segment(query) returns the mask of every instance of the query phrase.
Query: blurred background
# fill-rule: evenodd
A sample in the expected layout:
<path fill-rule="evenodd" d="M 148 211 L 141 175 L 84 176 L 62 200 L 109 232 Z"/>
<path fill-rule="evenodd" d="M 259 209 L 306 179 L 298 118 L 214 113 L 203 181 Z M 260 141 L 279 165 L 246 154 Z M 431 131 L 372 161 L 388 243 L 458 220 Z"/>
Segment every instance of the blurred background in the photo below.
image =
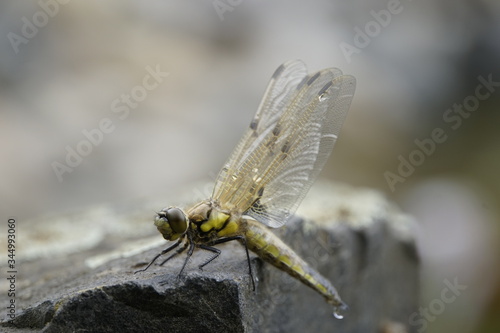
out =
<path fill-rule="evenodd" d="M 384 0 L 324 1 L 130 1 L 71 1 L 44 0 L 0 2 L 0 209 L 3 221 L 13 215 L 21 223 L 49 213 L 70 212 L 101 203 L 125 203 L 146 197 L 165 198 L 175 196 L 179 188 L 200 180 L 212 180 L 250 122 L 274 68 L 287 60 L 299 58 L 307 63 L 311 71 L 335 66 L 358 79 L 357 91 L 340 138 L 322 176 L 354 185 L 378 189 L 416 218 L 420 226 L 418 240 L 422 261 L 422 307 L 432 310 L 426 321 L 428 332 L 500 332 L 499 225 L 500 183 L 500 2 L 483 0 L 391 1 Z M 447 281 L 462 286 L 455 299 L 438 308 Z M 424 329 L 422 322 L 413 322 L 413 328 Z"/>

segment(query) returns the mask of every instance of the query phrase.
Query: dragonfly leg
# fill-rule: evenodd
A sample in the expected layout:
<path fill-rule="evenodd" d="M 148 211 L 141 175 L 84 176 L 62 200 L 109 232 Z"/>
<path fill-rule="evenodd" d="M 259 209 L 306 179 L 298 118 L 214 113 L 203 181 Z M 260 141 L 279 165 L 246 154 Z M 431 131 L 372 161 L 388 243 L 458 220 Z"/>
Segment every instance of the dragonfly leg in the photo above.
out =
<path fill-rule="evenodd" d="M 179 246 L 182 241 L 182 239 L 179 239 L 176 243 L 164 250 L 155 256 L 147 266 L 143 269 L 135 271 L 134 274 L 145 271 L 161 256 L 169 252 L 175 248 Z M 164 261 L 161 265 L 162 265 L 172 257 L 179 253 L 175 253 Z M 184 248 L 181 252 L 186 248 L 184 246 Z M 175 252 L 179 252 L 179 249 L 178 251 Z"/>
<path fill-rule="evenodd" d="M 175 251 L 176 252 L 172 254 L 160 263 L 159 266 L 162 266 L 171 259 L 181 253 L 185 251 L 187 247 L 188 244 L 186 243 L 180 248 Z"/>
<path fill-rule="evenodd" d="M 221 252 L 222 251 L 216 248 L 201 244 L 197 246 L 204 250 L 210 251 L 216 254 L 213 255 L 213 256 L 206 261 L 200 265 L 199 264 L 199 269 L 202 270 L 204 269 L 202 268 L 214 260 L 220 255 Z"/>
<path fill-rule="evenodd" d="M 237 240 L 241 241 L 244 246 L 246 253 L 247 261 L 249 270 L 249 274 L 251 279 L 253 290 L 254 292 L 255 290 L 255 283 L 252 270 L 250 259 L 250 257 L 245 237 L 241 235 L 236 235 L 238 236 L 234 236 L 218 239 L 210 243 L 210 245 L 215 245 L 225 243 L 230 241 Z M 216 254 L 218 255 L 213 258 L 212 258 L 207 262 L 206 262 L 203 266 L 207 264 L 216 258 L 219 254 Z M 220 249 L 219 252 L 220 254 Z"/>
<path fill-rule="evenodd" d="M 173 255 L 171 257 L 180 253 L 184 251 L 187 245 L 188 245 L 188 252 L 186 258 L 180 271 L 178 275 L 178 279 L 180 279 L 185 268 L 193 253 L 195 245 L 192 240 L 192 238 L 190 234 L 188 234 L 188 242 L 182 251 L 179 252 L 179 251 Z M 170 257 L 165 260 L 166 261 L 171 258 Z"/>

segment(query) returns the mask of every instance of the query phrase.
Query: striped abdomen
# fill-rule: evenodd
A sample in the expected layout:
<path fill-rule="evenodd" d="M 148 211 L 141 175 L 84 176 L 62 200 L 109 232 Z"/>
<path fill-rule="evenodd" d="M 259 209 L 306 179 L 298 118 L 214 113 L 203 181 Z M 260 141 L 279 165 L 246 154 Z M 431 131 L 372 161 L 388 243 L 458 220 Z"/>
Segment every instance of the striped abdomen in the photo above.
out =
<path fill-rule="evenodd" d="M 248 248 L 257 254 L 264 260 L 293 276 L 325 297 L 327 302 L 337 308 L 344 308 L 345 306 L 338 293 L 331 283 L 319 273 L 311 267 L 266 227 L 259 223 L 252 220 L 244 220 L 245 227 L 244 230 Z"/>

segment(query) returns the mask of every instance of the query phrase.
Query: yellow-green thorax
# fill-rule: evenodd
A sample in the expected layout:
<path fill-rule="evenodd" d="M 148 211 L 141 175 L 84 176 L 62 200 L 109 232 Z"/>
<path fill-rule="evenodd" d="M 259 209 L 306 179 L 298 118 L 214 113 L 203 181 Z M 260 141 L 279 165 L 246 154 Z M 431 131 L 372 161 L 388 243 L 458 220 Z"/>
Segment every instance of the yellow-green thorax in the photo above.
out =
<path fill-rule="evenodd" d="M 241 234 L 240 228 L 241 216 L 240 214 L 221 209 L 217 203 L 212 201 L 207 200 L 199 203 L 190 209 L 187 214 L 190 222 L 190 227 L 200 239 L 209 240 Z"/>

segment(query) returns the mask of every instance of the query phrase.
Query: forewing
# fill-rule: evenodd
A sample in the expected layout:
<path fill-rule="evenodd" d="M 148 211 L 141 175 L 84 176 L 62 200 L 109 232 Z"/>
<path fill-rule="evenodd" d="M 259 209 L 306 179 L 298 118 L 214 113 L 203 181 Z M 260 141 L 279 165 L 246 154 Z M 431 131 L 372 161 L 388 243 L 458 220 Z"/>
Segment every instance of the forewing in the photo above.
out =
<path fill-rule="evenodd" d="M 242 176 L 240 170 L 242 165 L 250 153 L 260 144 L 267 134 L 275 125 L 281 117 L 281 114 L 286 110 L 286 105 L 296 92 L 298 85 L 307 74 L 307 69 L 304 63 L 298 59 L 293 61 L 289 61 L 279 66 L 273 74 L 264 95 L 257 112 L 251 122 L 249 127 L 240 141 L 221 170 L 216 181 L 212 197 L 215 198 L 227 197 L 229 191 Z"/>
<path fill-rule="evenodd" d="M 271 227 L 278 227 L 286 223 L 295 211 L 325 163 L 332 149 L 345 118 L 355 89 L 355 80 L 352 76 L 344 75 L 337 69 L 326 69 L 304 78 L 296 85 L 293 92 L 288 92 L 281 104 L 283 109 L 277 114 L 279 118 L 268 123 L 268 127 L 259 133 L 249 145 L 246 141 L 243 149 L 237 153 L 237 161 L 230 159 L 223 181 L 217 183 L 217 195 L 213 197 L 226 209 L 236 209 Z M 265 118 L 267 109 L 259 109 L 261 119 Z"/>
<path fill-rule="evenodd" d="M 327 70 L 320 72 L 320 76 L 310 87 L 304 87 L 305 91 L 290 105 L 291 114 L 283 114 L 283 125 L 286 129 L 276 144 L 281 150 L 274 164 L 267 168 L 267 173 L 262 182 L 264 187 L 262 195 L 246 214 L 271 227 L 279 227 L 286 223 L 296 210 L 324 165 L 331 152 L 347 114 L 355 88 L 355 79 L 351 76 L 342 76 L 339 70 Z"/>

